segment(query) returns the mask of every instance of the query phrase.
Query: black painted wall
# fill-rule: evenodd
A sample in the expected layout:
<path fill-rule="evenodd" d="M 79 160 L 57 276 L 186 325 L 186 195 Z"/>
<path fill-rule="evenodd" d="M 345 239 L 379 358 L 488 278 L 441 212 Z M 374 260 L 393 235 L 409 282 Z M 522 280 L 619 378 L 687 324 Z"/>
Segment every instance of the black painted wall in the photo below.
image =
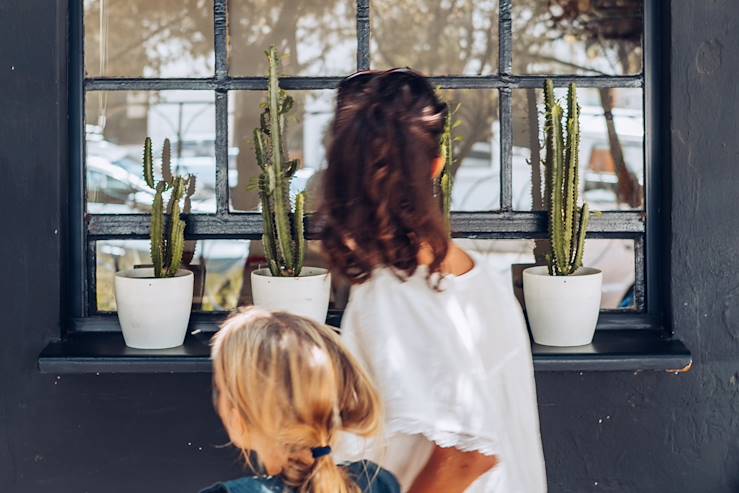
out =
<path fill-rule="evenodd" d="M 50 338 L 58 336 L 62 317 L 65 237 L 63 209 L 66 156 L 66 103 L 65 2 L 61 0 L 1 0 L 0 5 L 0 207 L 3 232 L 0 247 L 0 493 L 65 492 L 192 492 L 212 481 L 239 474 L 236 454 L 217 445 L 226 441 L 210 405 L 209 377 L 202 375 L 119 376 L 48 376 L 36 371 L 36 356 Z M 739 173 L 739 0 L 672 0 L 671 41 L 670 136 L 672 160 L 671 247 L 664 252 L 670 263 L 674 329 L 693 351 L 696 366 L 689 374 L 643 373 L 538 373 L 541 416 L 552 492 L 739 492 Z"/>

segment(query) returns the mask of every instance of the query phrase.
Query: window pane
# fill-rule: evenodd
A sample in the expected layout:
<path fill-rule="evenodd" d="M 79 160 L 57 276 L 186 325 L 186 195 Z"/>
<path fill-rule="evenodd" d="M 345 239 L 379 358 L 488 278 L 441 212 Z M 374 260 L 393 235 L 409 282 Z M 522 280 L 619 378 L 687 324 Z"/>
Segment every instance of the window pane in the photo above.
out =
<path fill-rule="evenodd" d="M 315 210 L 320 191 L 318 187 L 322 170 L 325 166 L 325 155 L 328 127 L 333 118 L 335 107 L 335 91 L 290 91 L 295 103 L 287 121 L 287 148 L 290 159 L 300 159 L 300 168 L 296 173 L 292 182 L 293 196 L 304 189 L 307 193 L 306 207 L 309 212 Z M 229 177 L 231 206 L 234 211 L 257 211 L 259 203 L 257 193 L 248 185 L 259 173 L 254 151 L 252 132 L 259 124 L 260 104 L 265 98 L 266 92 L 242 91 L 230 91 L 229 96 Z"/>
<path fill-rule="evenodd" d="M 471 89 L 455 90 L 448 89 L 440 92 L 452 109 L 456 108 L 455 118 L 462 123 L 455 129 L 455 136 L 461 137 L 461 141 L 457 142 L 454 149 L 456 158 L 457 168 L 453 170 L 452 211 L 486 211 L 495 210 L 500 207 L 500 134 L 498 103 L 498 92 L 494 90 L 475 90 Z"/>
<path fill-rule="evenodd" d="M 192 202 L 193 212 L 215 212 L 215 125 L 214 94 L 206 91 L 162 91 L 158 92 L 94 91 L 86 93 L 86 139 L 87 211 L 93 213 L 132 213 L 149 211 L 154 192 L 144 183 L 141 159 L 144 139 L 148 135 L 153 139 L 156 175 L 159 176 L 159 161 L 163 140 L 168 137 L 172 144 L 172 170 L 181 174 L 191 173 L 197 176 L 197 191 Z"/>
<path fill-rule="evenodd" d="M 214 63 L 213 6 L 212 0 L 84 0 L 85 58 L 85 70 L 87 77 L 205 77 L 214 75 Z"/>
<path fill-rule="evenodd" d="M 384 68 L 409 66 L 428 75 L 475 75 L 496 73 L 498 65 L 498 0 L 425 1 L 371 0 L 371 64 L 373 68 Z"/>
<path fill-rule="evenodd" d="M 243 272 L 249 249 L 249 240 L 199 240 L 186 242 L 184 261 L 194 273 L 194 292 L 193 309 L 199 311 L 227 311 L 236 308 L 242 287 Z M 103 240 L 96 242 L 96 269 L 97 307 L 100 312 L 112 311 L 116 309 L 113 284 L 115 272 L 132 268 L 136 266 L 150 264 L 149 240 Z"/>
<path fill-rule="evenodd" d="M 264 76 L 267 70 L 264 52 L 271 46 L 276 46 L 283 54 L 283 74 L 288 75 L 333 76 L 351 74 L 356 68 L 356 3 L 331 0 L 292 2 L 273 2 L 261 0 L 238 0 L 229 2 L 230 42 L 230 70 L 232 75 L 243 76 Z"/>
<path fill-rule="evenodd" d="M 581 74 L 590 75 L 599 74 L 616 75 L 639 74 L 642 69 L 643 0 L 514 0 L 512 12 L 513 30 L 513 73 L 528 74 Z"/>
<path fill-rule="evenodd" d="M 193 310 L 206 312 L 231 310 L 240 305 L 252 304 L 251 286 L 249 281 L 251 272 L 265 266 L 266 262 L 261 241 L 239 240 L 200 240 L 186 242 L 185 262 L 195 274 Z M 99 312 L 110 312 L 116 309 L 113 284 L 115 272 L 132 268 L 138 265 L 150 265 L 149 240 L 103 240 L 96 242 L 96 295 L 97 307 Z M 318 241 L 309 241 L 304 265 L 315 267 L 325 267 L 325 263 L 320 254 Z M 331 307 L 335 309 L 337 300 L 344 306 L 348 293 L 348 286 L 336 282 Z"/>
<path fill-rule="evenodd" d="M 581 108 L 580 174 L 581 197 L 595 210 L 630 210 L 643 208 L 644 172 L 643 90 L 622 88 L 608 89 L 580 88 L 577 93 Z M 537 166 L 537 162 L 544 159 L 543 90 L 513 90 L 513 205 L 515 210 L 543 210 L 542 198 L 544 187 L 543 166 Z M 558 98 L 565 100 L 566 90 L 558 89 L 554 91 Z M 612 121 L 607 120 L 605 108 L 612 108 Z"/>
<path fill-rule="evenodd" d="M 603 275 L 601 309 L 635 310 L 633 291 L 635 276 L 634 240 L 610 239 L 587 239 L 585 248 L 584 265 L 602 270 Z M 523 299 L 521 271 L 535 263 L 534 249 L 537 245 L 536 240 L 487 240 L 457 239 L 456 242 L 465 249 L 482 255 L 491 267 L 506 279 L 512 279 L 515 295 L 521 303 Z M 543 258 L 539 262 L 545 264 Z M 545 248 L 542 244 L 538 248 Z"/>

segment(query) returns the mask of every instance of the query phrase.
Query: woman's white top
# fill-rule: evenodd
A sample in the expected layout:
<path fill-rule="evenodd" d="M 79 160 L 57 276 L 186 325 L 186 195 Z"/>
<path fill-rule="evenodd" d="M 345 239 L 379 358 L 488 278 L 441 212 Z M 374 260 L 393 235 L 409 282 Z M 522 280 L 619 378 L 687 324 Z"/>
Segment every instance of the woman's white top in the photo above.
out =
<path fill-rule="evenodd" d="M 524 319 L 511 287 L 511 281 L 487 268 L 485 258 L 474 256 L 475 268 L 460 276 L 444 276 L 438 292 L 428 285 L 425 268 L 421 268 L 408 280 L 402 281 L 389 269 L 377 269 L 369 281 L 352 288 L 349 302 L 342 321 L 342 337 L 350 349 L 373 376 L 385 405 L 386 421 L 382 440 L 365 441 L 353 436 L 345 436 L 338 451 L 339 458 L 349 460 L 370 459 L 394 473 L 406 492 L 429 458 L 434 444 L 496 456 L 500 464 L 475 482 L 467 491 L 477 493 L 544 493 L 547 489 L 538 415 L 531 351 Z"/>

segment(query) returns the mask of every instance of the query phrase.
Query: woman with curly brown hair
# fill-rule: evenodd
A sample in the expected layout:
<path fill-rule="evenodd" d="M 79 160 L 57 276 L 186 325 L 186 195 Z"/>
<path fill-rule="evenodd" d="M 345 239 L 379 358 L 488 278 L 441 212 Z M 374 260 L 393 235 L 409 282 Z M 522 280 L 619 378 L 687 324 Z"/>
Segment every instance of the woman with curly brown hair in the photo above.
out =
<path fill-rule="evenodd" d="M 351 437 L 343 444 L 346 458 L 371 458 L 397 475 L 405 492 L 432 492 L 541 493 L 547 491 L 529 340 L 522 314 L 508 283 L 485 266 L 485 260 L 462 250 L 451 239 L 431 183 L 443 167 L 439 143 L 448 111 L 426 79 L 409 68 L 377 72 L 360 72 L 343 80 L 339 87 L 321 209 L 323 225 L 322 241 L 333 271 L 353 285 L 342 323 L 343 340 L 372 374 L 385 404 L 384 440 L 371 442 Z"/>

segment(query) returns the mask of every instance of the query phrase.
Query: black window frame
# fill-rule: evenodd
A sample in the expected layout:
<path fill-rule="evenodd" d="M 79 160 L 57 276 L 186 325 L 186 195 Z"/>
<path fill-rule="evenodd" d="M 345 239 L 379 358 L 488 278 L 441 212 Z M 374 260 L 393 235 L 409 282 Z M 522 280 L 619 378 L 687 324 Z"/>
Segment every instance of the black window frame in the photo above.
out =
<path fill-rule="evenodd" d="M 669 233 L 663 185 L 669 181 L 669 150 L 664 129 L 667 121 L 664 77 L 668 61 L 664 31 L 667 6 L 659 0 L 644 0 L 643 67 L 640 75 L 553 76 L 513 75 L 512 70 L 513 37 L 511 15 L 512 0 L 499 0 L 499 68 L 496 74 L 477 76 L 450 76 L 432 77 L 433 83 L 443 88 L 464 89 L 491 89 L 499 91 L 500 151 L 501 159 L 500 210 L 488 212 L 453 212 L 452 225 L 454 237 L 485 238 L 542 238 L 546 232 L 545 212 L 521 212 L 512 210 L 512 90 L 523 88 L 540 88 L 546 78 L 552 78 L 558 88 L 574 82 L 583 87 L 643 88 L 645 189 L 643 211 L 607 211 L 591 219 L 588 238 L 616 238 L 633 240 L 635 245 L 635 297 L 637 312 L 601 312 L 598 329 L 669 329 L 666 317 L 667 296 L 665 239 Z M 228 71 L 227 37 L 228 23 L 228 0 L 213 0 L 215 69 L 213 78 L 85 78 L 84 66 L 83 0 L 71 0 L 69 6 L 69 134 L 70 138 L 69 187 L 69 260 L 66 307 L 67 331 L 102 331 L 119 330 L 116 316 L 95 314 L 95 242 L 104 239 L 140 239 L 148 237 L 149 215 L 87 214 L 85 206 L 85 158 L 84 107 L 86 91 L 157 90 L 185 89 L 215 91 L 216 135 L 216 175 L 217 205 L 215 214 L 195 214 L 190 217 L 187 236 L 192 239 L 260 239 L 263 221 L 258 213 L 229 211 L 228 160 L 228 90 L 266 90 L 266 79 L 262 77 L 230 77 Z M 370 69 L 370 0 L 357 0 L 357 70 Z M 282 77 L 281 86 L 287 90 L 307 90 L 334 89 L 342 77 L 296 77 Z M 223 313 L 193 313 L 192 324 L 196 329 L 211 331 Z"/>

